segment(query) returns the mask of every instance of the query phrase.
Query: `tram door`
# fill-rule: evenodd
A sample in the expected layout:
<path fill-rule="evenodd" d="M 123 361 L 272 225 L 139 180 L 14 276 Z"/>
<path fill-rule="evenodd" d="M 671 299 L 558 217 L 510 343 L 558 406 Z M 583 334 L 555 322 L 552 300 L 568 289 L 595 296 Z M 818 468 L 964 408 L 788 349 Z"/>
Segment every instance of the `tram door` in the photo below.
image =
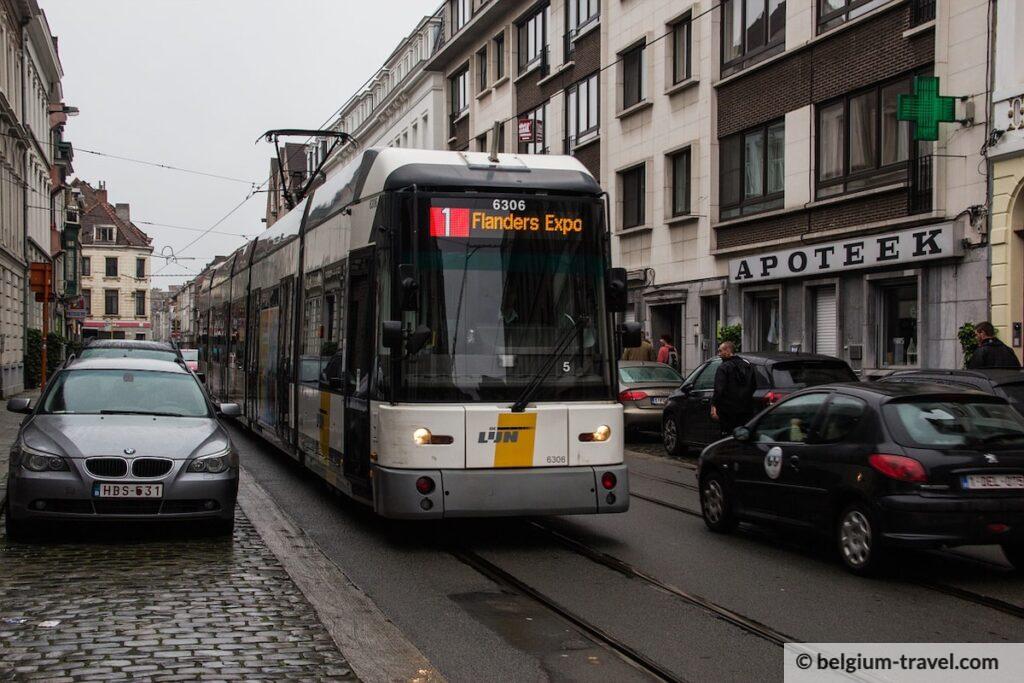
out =
<path fill-rule="evenodd" d="M 250 342 L 247 348 L 247 355 L 245 367 L 246 385 L 246 406 L 245 413 L 250 423 L 254 423 L 258 417 L 257 404 L 259 392 L 259 379 L 258 362 L 261 339 L 259 326 L 261 289 L 257 288 L 250 292 L 248 310 L 248 338 Z"/>
<path fill-rule="evenodd" d="M 375 345 L 374 325 L 375 277 L 375 248 L 370 246 L 351 252 L 349 260 L 346 315 L 346 332 L 344 433 L 345 437 L 343 471 L 347 478 L 368 482 L 369 474 L 370 426 L 369 400 L 372 368 Z"/>

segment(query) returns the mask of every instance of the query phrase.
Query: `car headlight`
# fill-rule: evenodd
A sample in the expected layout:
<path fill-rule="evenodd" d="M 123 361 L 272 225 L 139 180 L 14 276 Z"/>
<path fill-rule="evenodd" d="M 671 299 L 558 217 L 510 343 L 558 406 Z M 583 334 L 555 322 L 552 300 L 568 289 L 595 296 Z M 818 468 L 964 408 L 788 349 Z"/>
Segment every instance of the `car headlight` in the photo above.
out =
<path fill-rule="evenodd" d="M 187 471 L 191 473 L 204 473 L 217 474 L 225 472 L 232 466 L 232 451 L 228 449 L 224 451 L 210 455 L 200 456 L 192 460 L 187 467 Z"/>
<path fill-rule="evenodd" d="M 53 471 L 68 471 L 69 467 L 65 459 L 57 455 L 35 450 L 22 445 L 21 448 L 21 463 L 24 468 L 30 471 L 36 472 Z"/>

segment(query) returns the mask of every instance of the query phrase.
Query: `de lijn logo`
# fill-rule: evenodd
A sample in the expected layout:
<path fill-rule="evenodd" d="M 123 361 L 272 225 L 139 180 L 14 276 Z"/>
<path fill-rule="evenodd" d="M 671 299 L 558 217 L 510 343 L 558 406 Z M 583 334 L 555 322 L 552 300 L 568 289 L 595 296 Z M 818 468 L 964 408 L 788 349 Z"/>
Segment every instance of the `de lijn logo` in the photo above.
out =
<path fill-rule="evenodd" d="M 767 474 L 772 480 L 776 479 L 780 476 L 782 467 L 782 449 L 778 445 L 768 450 L 765 456 L 764 463 L 764 467 Z"/>
<path fill-rule="evenodd" d="M 484 444 L 489 443 L 517 443 L 521 433 L 533 429 L 528 426 L 498 426 L 478 433 L 478 443 Z"/>

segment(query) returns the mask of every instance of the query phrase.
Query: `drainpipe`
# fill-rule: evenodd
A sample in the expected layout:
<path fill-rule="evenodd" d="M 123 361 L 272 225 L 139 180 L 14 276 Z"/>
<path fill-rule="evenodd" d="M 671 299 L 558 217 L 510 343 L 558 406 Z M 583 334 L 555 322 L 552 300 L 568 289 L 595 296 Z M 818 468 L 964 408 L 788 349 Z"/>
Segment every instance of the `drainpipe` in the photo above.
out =
<path fill-rule="evenodd" d="M 22 177 L 23 210 L 22 237 L 23 247 L 22 258 L 26 265 L 23 272 L 22 289 L 23 306 L 22 317 L 22 383 L 24 388 L 24 378 L 25 356 L 27 349 L 28 314 L 30 302 L 29 269 L 28 234 L 29 204 L 28 178 Z M 28 24 L 31 18 L 27 18 L 22 22 L 21 33 L 22 38 L 21 63 L 21 103 L 20 124 L 24 127 L 27 115 L 27 90 Z M 27 174 L 28 164 L 29 146 L 26 139 L 23 166 Z M 44 338 L 43 345 L 46 343 Z"/>

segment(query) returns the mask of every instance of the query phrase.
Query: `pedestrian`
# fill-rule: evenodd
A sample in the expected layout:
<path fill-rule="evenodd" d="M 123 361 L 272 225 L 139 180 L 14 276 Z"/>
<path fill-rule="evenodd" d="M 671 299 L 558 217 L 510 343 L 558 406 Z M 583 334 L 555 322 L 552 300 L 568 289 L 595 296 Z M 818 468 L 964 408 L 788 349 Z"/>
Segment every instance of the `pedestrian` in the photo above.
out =
<path fill-rule="evenodd" d="M 671 334 L 666 333 L 661 335 L 660 339 L 661 345 L 657 354 L 657 362 L 669 365 L 678 371 L 680 366 L 678 353 L 672 342 L 672 338 Z"/>
<path fill-rule="evenodd" d="M 656 357 L 653 347 L 647 335 L 646 331 L 643 331 L 643 335 L 640 346 L 625 348 L 622 356 L 622 360 L 631 361 L 654 361 Z"/>
<path fill-rule="evenodd" d="M 1013 350 L 996 337 L 993 325 L 988 320 L 975 324 L 975 331 L 978 341 L 978 345 L 967 365 L 967 369 L 979 369 L 998 368 L 1021 369 L 1021 364 Z"/>
<path fill-rule="evenodd" d="M 735 344 L 730 341 L 721 342 L 718 355 L 722 360 L 715 374 L 714 389 L 711 405 L 711 418 L 718 421 L 723 435 L 730 436 L 736 427 L 743 425 L 753 417 L 752 399 L 756 386 L 754 369 L 747 361 L 736 354 Z"/>

